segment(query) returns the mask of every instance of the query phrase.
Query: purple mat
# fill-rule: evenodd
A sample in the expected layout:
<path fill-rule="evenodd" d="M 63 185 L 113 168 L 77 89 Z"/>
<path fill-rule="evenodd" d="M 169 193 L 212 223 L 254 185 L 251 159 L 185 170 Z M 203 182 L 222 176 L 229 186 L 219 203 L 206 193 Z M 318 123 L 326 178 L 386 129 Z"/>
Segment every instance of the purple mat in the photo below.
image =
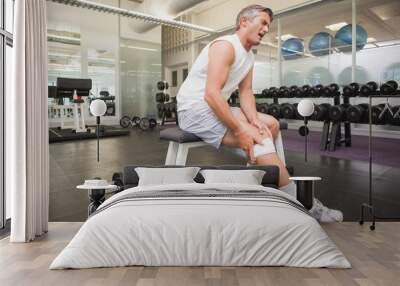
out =
<path fill-rule="evenodd" d="M 350 147 L 341 146 L 336 148 L 336 151 L 332 152 L 328 151 L 320 151 L 320 146 L 321 132 L 311 131 L 308 138 L 308 150 L 309 154 L 318 154 L 322 156 L 332 157 L 342 159 L 350 160 L 369 161 L 368 137 L 366 136 L 352 135 L 352 146 Z M 373 137 L 372 140 L 373 163 L 399 168 L 400 168 L 400 140 L 398 139 Z M 299 135 L 297 130 L 284 130 L 282 133 L 285 150 L 300 152 L 304 152 L 304 138 Z"/>

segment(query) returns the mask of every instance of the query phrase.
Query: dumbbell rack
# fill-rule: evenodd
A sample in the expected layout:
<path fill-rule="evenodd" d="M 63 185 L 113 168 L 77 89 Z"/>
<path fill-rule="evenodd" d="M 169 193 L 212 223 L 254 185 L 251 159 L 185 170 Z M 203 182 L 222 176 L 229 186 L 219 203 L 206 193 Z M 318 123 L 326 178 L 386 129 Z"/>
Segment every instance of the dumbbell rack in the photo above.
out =
<path fill-rule="evenodd" d="M 344 122 L 344 140 L 342 139 L 341 124 L 343 122 L 333 122 L 330 120 L 324 120 L 320 143 L 320 150 L 323 151 L 329 150 L 330 151 L 335 151 L 337 146 L 344 142 L 346 147 L 351 147 L 351 127 L 350 122 Z M 336 95 L 330 96 L 313 96 L 301 97 L 304 98 L 333 98 L 333 105 L 340 105 L 340 95 L 339 91 Z M 279 98 L 286 98 L 280 96 L 272 97 L 274 104 L 279 104 Z M 349 97 L 343 97 L 343 104 L 349 103 Z M 287 98 L 294 98 L 296 97 L 288 97 Z"/>
<path fill-rule="evenodd" d="M 372 217 L 372 223 L 370 226 L 370 230 L 375 230 L 376 210 L 373 204 L 373 198 L 372 193 L 373 195 L 372 176 L 372 162 L 373 158 L 372 153 L 372 98 L 400 98 L 399 90 L 397 90 L 397 94 L 387 95 L 380 95 L 380 93 L 376 92 L 368 96 L 369 100 L 368 116 L 369 120 L 369 139 L 368 143 L 369 149 L 369 188 L 368 203 L 361 203 L 361 214 L 359 222 L 361 226 L 364 222 L 364 216 L 365 210 L 369 210 L 369 213 Z M 388 218 L 380 217 L 379 219 L 383 220 L 388 219 L 394 219 L 392 218 Z"/>
<path fill-rule="evenodd" d="M 344 126 L 344 140 L 342 139 L 341 134 L 341 121 L 336 122 L 332 122 L 332 128 L 330 133 L 329 140 L 325 134 L 329 134 L 329 126 L 331 121 L 325 122 L 323 130 L 322 135 L 320 150 L 324 151 L 328 148 L 329 151 L 335 151 L 337 146 L 344 142 L 346 147 L 351 147 L 351 127 L 350 122 L 347 121 L 343 122 Z M 334 97 L 334 105 L 340 105 L 340 93 Z M 350 104 L 349 97 L 343 95 L 343 104 Z"/>

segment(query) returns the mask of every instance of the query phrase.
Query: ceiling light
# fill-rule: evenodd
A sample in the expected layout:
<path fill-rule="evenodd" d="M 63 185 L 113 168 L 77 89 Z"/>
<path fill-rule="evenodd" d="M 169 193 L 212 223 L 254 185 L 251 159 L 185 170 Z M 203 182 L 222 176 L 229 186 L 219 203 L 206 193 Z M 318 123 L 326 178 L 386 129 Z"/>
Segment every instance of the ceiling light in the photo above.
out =
<path fill-rule="evenodd" d="M 126 46 L 120 46 L 123 47 L 131 49 L 141 50 L 145 51 L 158 52 L 158 50 L 157 49 L 147 48 L 135 46 L 131 46 L 130 45 Z"/>
<path fill-rule="evenodd" d="M 345 22 L 341 22 L 337 23 L 326 26 L 324 27 L 332 31 L 337 31 L 341 28 L 347 25 L 349 23 Z"/>
<path fill-rule="evenodd" d="M 367 39 L 367 43 L 376 42 L 376 39 L 373 37 L 368 37 Z"/>

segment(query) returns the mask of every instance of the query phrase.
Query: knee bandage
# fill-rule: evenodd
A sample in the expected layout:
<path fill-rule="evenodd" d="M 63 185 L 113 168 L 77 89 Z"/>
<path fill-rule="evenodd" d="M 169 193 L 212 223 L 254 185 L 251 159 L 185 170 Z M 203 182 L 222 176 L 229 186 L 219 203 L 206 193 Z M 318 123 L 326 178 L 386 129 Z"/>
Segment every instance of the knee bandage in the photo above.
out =
<path fill-rule="evenodd" d="M 254 147 L 254 157 L 256 158 L 260 156 L 276 152 L 275 147 L 271 138 L 265 138 L 262 142 L 261 144 L 255 144 Z"/>

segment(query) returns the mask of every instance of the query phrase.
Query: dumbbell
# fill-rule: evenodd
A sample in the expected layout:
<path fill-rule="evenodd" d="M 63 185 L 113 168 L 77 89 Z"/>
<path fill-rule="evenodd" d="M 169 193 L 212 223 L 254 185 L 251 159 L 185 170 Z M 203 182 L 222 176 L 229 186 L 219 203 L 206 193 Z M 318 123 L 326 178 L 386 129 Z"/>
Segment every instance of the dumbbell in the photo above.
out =
<path fill-rule="evenodd" d="M 396 81 L 392 80 L 391 80 L 381 85 L 380 90 L 381 94 L 384 95 L 389 95 L 394 94 L 397 90 L 398 89 L 398 85 Z"/>
<path fill-rule="evenodd" d="M 353 123 L 368 123 L 369 105 L 367 104 L 359 104 L 357 105 L 351 105 L 347 108 L 346 112 L 346 116 L 347 120 Z"/>
<path fill-rule="evenodd" d="M 270 92 L 269 94 L 269 89 L 267 88 L 263 90 L 261 94 L 261 98 L 267 98 L 271 97 Z"/>
<path fill-rule="evenodd" d="M 266 114 L 267 113 L 268 105 L 267 103 L 263 103 L 259 104 L 256 104 L 256 108 L 258 112 Z"/>
<path fill-rule="evenodd" d="M 323 86 L 320 84 L 319 84 L 315 86 L 310 88 L 309 95 L 311 97 L 320 97 L 322 92 Z"/>
<path fill-rule="evenodd" d="M 329 119 L 329 110 L 331 106 L 331 104 L 327 103 L 322 103 L 324 104 L 315 105 L 314 107 L 314 111 L 311 117 L 311 120 L 320 121 L 324 121 Z"/>
<path fill-rule="evenodd" d="M 322 96 L 327 97 L 333 97 L 338 95 L 339 93 L 339 86 L 335 83 L 331 83 L 331 84 L 322 88 L 321 92 Z"/>
<path fill-rule="evenodd" d="M 310 95 L 310 91 L 311 87 L 308 85 L 303 85 L 301 89 L 302 93 L 302 96 L 305 97 L 309 97 Z"/>
<path fill-rule="evenodd" d="M 166 99 L 165 101 L 166 97 L 164 93 L 162 92 L 160 92 L 156 94 L 156 102 L 162 103 L 166 101 Z"/>
<path fill-rule="evenodd" d="M 274 98 L 278 97 L 279 95 L 279 89 L 275 87 L 270 87 L 269 90 L 269 95 Z"/>
<path fill-rule="evenodd" d="M 366 96 L 368 96 L 373 94 L 377 91 L 378 87 L 378 84 L 375 82 L 371 81 L 361 86 L 360 91 L 361 95 Z"/>
<path fill-rule="evenodd" d="M 132 124 L 133 122 L 134 126 L 138 126 L 141 120 L 141 118 L 137 116 L 134 116 L 132 119 Z"/>
<path fill-rule="evenodd" d="M 267 111 L 267 115 L 268 114 L 276 118 L 277 119 L 279 119 L 281 116 L 281 108 L 279 104 L 275 103 L 268 105 Z"/>
<path fill-rule="evenodd" d="M 283 103 L 285 104 L 281 104 L 281 116 L 286 119 L 294 119 L 296 116 L 296 109 L 293 104 L 287 103 Z"/>
<path fill-rule="evenodd" d="M 152 118 L 150 119 L 149 120 L 149 127 L 152 129 L 156 127 L 157 126 L 157 122 L 156 119 Z"/>
<path fill-rule="evenodd" d="M 400 105 L 396 106 L 395 105 L 392 109 L 392 111 L 394 115 L 390 119 L 390 123 L 397 126 L 400 126 Z"/>
<path fill-rule="evenodd" d="M 302 97 L 303 93 L 302 94 L 302 89 L 295 85 L 294 85 L 290 87 L 290 97 L 294 97 L 298 98 Z"/>
<path fill-rule="evenodd" d="M 279 89 L 279 97 L 287 98 L 290 97 L 290 92 L 289 88 L 285 86 L 281 86 Z"/>
<path fill-rule="evenodd" d="M 372 123 L 374 124 L 381 125 L 386 123 L 387 121 L 387 117 L 385 113 L 380 119 L 379 117 L 384 109 L 385 108 L 385 104 L 380 104 L 371 107 L 371 111 Z"/>
<path fill-rule="evenodd" d="M 355 82 L 351 83 L 350 84 L 343 87 L 343 95 L 345 96 L 352 97 L 357 96 L 360 88 L 359 84 Z"/>
<path fill-rule="evenodd" d="M 341 122 L 346 121 L 346 111 L 348 107 L 348 105 L 346 104 L 341 104 L 339 105 L 334 105 L 329 108 L 329 119 L 334 122 Z"/>
<path fill-rule="evenodd" d="M 159 81 L 158 83 L 157 81 L 157 86 L 158 90 L 160 90 L 161 91 L 169 88 L 169 86 L 168 82 L 164 81 Z"/>
<path fill-rule="evenodd" d="M 294 119 L 301 120 L 305 119 L 304 118 L 298 111 L 297 106 L 298 108 L 298 103 L 294 103 L 293 105 L 295 110 L 295 115 Z"/>

